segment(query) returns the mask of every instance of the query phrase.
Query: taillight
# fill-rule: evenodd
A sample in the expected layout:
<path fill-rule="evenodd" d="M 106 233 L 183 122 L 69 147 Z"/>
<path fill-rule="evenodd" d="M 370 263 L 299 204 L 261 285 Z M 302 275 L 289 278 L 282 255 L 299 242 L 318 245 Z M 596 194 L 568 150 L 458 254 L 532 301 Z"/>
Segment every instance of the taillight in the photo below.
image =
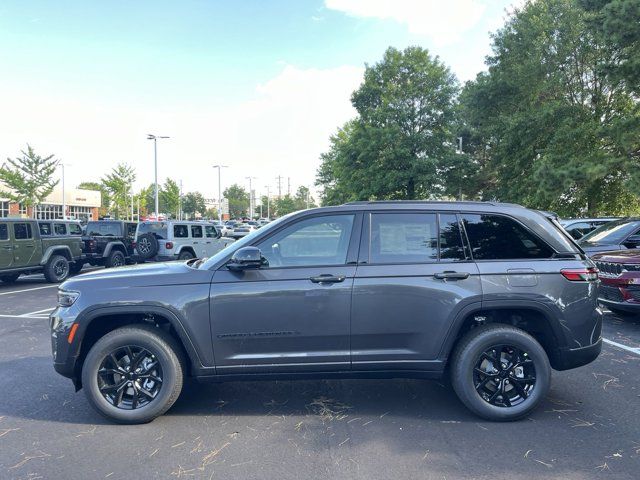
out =
<path fill-rule="evenodd" d="M 565 269 L 561 269 L 561 273 L 568 281 L 586 281 L 584 282 L 594 281 L 598 280 L 598 269 L 594 267 L 589 267 L 587 268 Z"/>
<path fill-rule="evenodd" d="M 173 249 L 174 246 L 172 242 L 167 242 L 165 243 L 165 247 L 168 251 L 169 250 Z"/>

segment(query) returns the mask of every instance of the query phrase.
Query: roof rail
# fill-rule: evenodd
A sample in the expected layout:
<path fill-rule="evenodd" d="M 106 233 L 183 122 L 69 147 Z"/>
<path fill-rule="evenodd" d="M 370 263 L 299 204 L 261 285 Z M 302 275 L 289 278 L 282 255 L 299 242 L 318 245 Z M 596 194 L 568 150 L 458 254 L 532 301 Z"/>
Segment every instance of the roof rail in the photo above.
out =
<path fill-rule="evenodd" d="M 375 201 L 355 201 L 346 203 L 343 205 L 364 205 L 387 204 L 447 204 L 454 205 L 458 204 L 477 205 L 490 205 L 495 206 L 499 205 L 506 206 L 521 206 L 517 204 L 497 202 L 479 201 L 455 201 L 433 200 L 377 200 Z"/>

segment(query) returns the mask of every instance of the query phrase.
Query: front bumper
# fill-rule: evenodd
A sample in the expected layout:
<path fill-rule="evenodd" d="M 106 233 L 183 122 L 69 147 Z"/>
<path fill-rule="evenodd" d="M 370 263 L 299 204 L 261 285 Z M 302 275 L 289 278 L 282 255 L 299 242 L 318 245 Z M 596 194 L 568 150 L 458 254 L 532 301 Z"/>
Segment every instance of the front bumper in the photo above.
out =
<path fill-rule="evenodd" d="M 75 380 L 76 374 L 75 368 L 79 351 L 78 339 L 71 343 L 68 340 L 71 327 L 77 318 L 74 306 L 68 308 L 57 307 L 50 315 L 49 320 L 51 335 L 51 346 L 53 358 L 53 364 L 55 371 L 64 376 Z"/>
<path fill-rule="evenodd" d="M 632 313 L 636 312 L 640 312 L 640 278 L 636 272 L 631 273 L 625 273 L 615 278 L 601 277 L 601 284 L 599 297 L 598 299 L 600 303 L 608 307 Z"/>

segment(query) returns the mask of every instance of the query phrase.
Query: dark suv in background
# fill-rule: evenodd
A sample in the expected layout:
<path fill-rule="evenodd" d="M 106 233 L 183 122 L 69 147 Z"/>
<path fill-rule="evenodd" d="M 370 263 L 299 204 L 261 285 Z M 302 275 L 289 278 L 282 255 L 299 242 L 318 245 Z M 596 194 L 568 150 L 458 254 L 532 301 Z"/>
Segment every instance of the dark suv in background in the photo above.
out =
<path fill-rule="evenodd" d="M 476 414 L 492 420 L 512 420 L 525 416 L 542 401 L 550 387 L 551 369 L 565 370 L 592 362 L 601 351 L 601 314 L 597 302 L 599 281 L 595 267 L 558 224 L 541 213 L 515 205 L 472 202 L 361 202 L 309 210 L 287 215 L 250 234 L 207 260 L 147 265 L 89 273 L 65 282 L 59 289 L 59 306 L 50 316 L 54 369 L 73 380 L 99 412 L 120 423 L 144 423 L 164 413 L 178 399 L 185 376 L 212 381 L 294 378 L 399 377 L 438 378 L 448 374 L 461 401 Z"/>
<path fill-rule="evenodd" d="M 589 256 L 600 252 L 639 248 L 640 246 L 640 218 L 636 217 L 628 217 L 605 224 L 582 237 L 578 242 L 580 246 Z"/>
<path fill-rule="evenodd" d="M 135 252 L 134 239 L 137 226 L 137 222 L 132 222 L 112 220 L 89 221 L 85 228 L 85 233 L 82 238 L 83 242 L 83 247 L 84 261 L 95 266 L 104 266 L 108 268 L 118 267 L 135 262 Z M 83 267 L 80 264 L 78 271 Z"/>
<path fill-rule="evenodd" d="M 640 315 L 640 249 L 628 250 L 608 252 L 597 254 L 592 257 L 598 269 L 602 284 L 600 291 L 600 302 L 606 306 L 613 312 L 621 316 L 632 315 Z"/>

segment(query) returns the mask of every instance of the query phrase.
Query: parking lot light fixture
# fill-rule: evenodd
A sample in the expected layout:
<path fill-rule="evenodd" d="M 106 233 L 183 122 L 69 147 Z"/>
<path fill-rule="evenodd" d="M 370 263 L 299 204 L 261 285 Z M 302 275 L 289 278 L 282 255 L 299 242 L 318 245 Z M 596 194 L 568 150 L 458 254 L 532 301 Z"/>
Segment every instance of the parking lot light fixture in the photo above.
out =
<path fill-rule="evenodd" d="M 167 139 L 171 137 L 167 136 L 161 136 L 150 134 L 148 134 L 147 139 L 154 141 L 154 189 L 155 209 L 156 220 L 159 218 L 159 198 L 158 179 L 157 156 L 157 139 Z"/>
<path fill-rule="evenodd" d="M 218 199 L 218 211 L 220 224 L 222 224 L 222 201 L 221 180 L 221 169 L 224 168 L 228 168 L 228 166 L 224 165 L 214 165 L 213 168 L 217 168 L 218 170 L 218 194 L 219 192 Z"/>

